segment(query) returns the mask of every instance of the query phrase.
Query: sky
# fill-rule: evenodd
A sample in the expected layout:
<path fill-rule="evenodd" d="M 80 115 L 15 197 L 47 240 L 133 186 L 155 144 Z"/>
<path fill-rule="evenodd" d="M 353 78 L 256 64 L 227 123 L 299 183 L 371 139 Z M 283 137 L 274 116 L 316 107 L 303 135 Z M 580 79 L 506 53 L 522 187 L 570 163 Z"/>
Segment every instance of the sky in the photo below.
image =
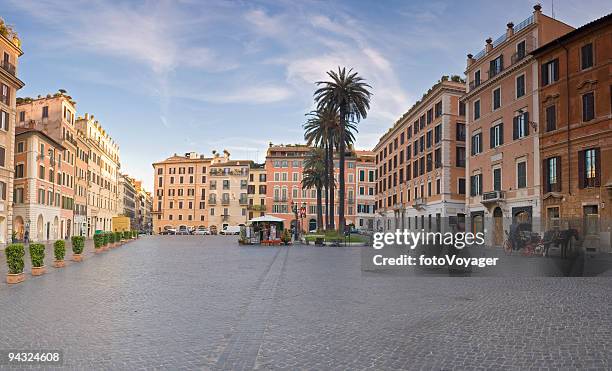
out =
<path fill-rule="evenodd" d="M 171 1 L 51 0 L 0 0 L 0 16 L 19 33 L 24 54 L 19 61 L 19 77 L 27 84 L 17 95 L 34 97 L 65 89 L 76 100 L 78 114 L 92 113 L 120 145 L 121 171 L 144 181 L 145 187 L 152 190 L 153 164 L 177 153 L 196 152 L 210 156 L 212 151 L 227 149 L 233 158 L 263 162 L 268 143 L 283 144 L 302 143 L 305 114 L 313 109 L 312 95 L 317 81 L 326 79 L 326 72 L 341 66 L 355 69 L 372 87 L 373 95 L 369 115 L 359 125 L 356 149 L 371 149 L 386 130 L 443 75 L 464 74 L 467 53 L 475 54 L 484 47 L 485 39 L 502 35 L 509 20 L 517 24 L 532 13 L 534 1 L 371 1 L 344 0 L 326 1 L 249 1 L 175 0 Z M 576 27 L 612 12 L 610 0 L 554 0 L 554 17 Z M 552 15 L 552 0 L 542 1 L 544 14 Z"/>

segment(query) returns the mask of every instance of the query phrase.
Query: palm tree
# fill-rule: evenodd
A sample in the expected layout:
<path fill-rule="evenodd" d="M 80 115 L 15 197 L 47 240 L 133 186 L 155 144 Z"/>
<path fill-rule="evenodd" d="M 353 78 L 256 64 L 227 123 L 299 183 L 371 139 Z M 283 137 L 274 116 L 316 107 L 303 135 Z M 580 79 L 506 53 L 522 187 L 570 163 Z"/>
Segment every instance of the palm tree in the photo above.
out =
<path fill-rule="evenodd" d="M 338 71 L 329 71 L 327 74 L 331 80 L 329 81 L 320 81 L 316 83 L 319 87 L 314 94 L 314 98 L 317 105 L 318 111 L 327 109 L 337 111 L 339 116 L 340 122 L 338 130 L 338 148 L 340 160 L 339 165 L 339 231 L 343 234 L 345 226 L 344 206 L 345 196 L 345 156 L 347 140 L 350 136 L 350 126 L 356 127 L 356 125 L 362 118 L 366 118 L 370 105 L 370 100 L 372 93 L 368 90 L 372 87 L 366 83 L 364 79 L 351 69 L 342 68 L 338 67 Z"/>
<path fill-rule="evenodd" d="M 322 229 L 323 224 L 322 205 L 322 188 L 324 187 L 327 176 L 325 169 L 325 163 L 327 159 L 325 156 L 325 152 L 323 149 L 314 147 L 306 158 L 304 164 L 304 175 L 302 181 L 302 188 L 307 189 L 316 188 L 317 208 L 317 229 Z"/>

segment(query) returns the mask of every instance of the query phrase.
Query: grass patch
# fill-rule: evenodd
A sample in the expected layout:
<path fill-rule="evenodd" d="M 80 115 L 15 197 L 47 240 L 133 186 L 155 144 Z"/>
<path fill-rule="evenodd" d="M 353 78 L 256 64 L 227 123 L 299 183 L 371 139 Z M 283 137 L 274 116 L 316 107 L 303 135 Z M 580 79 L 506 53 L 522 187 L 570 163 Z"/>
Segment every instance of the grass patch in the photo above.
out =
<path fill-rule="evenodd" d="M 331 242 L 339 240 L 342 242 L 346 241 L 343 235 L 339 235 L 336 231 L 324 231 L 326 232 L 319 233 L 307 234 L 305 237 L 306 241 L 311 242 L 315 242 L 317 238 L 324 238 L 324 242 Z M 361 243 L 365 243 L 366 239 L 363 236 L 355 234 L 351 234 L 349 238 L 348 236 L 346 239 L 347 242 Z"/>

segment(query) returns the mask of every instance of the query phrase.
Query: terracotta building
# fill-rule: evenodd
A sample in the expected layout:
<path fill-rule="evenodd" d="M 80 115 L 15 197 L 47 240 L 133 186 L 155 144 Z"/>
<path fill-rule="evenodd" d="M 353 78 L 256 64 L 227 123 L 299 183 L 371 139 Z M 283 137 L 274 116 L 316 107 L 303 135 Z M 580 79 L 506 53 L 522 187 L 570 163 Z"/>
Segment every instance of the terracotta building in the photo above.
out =
<path fill-rule="evenodd" d="M 374 230 L 374 224 L 376 209 L 376 178 L 375 174 L 376 170 L 375 156 L 372 151 L 354 151 L 357 158 L 356 165 L 356 216 L 355 227 L 360 230 L 365 231 L 370 231 Z"/>
<path fill-rule="evenodd" d="M 75 122 L 76 111 L 75 104 L 71 97 L 63 92 L 59 92 L 54 94 L 34 99 L 28 98 L 21 98 L 17 105 L 17 126 L 22 127 L 34 123 L 37 129 L 42 131 L 61 144 L 64 149 L 60 155 L 61 159 L 56 170 L 56 185 L 59 189 L 61 194 L 61 208 L 59 230 L 59 235 L 62 239 L 69 238 L 75 229 L 79 229 L 74 222 L 74 205 L 77 145 Z"/>
<path fill-rule="evenodd" d="M 463 100 L 466 106 L 468 154 L 466 164 L 466 179 L 468 186 L 466 211 L 470 218 L 470 228 L 474 231 L 486 231 L 486 244 L 499 247 L 504 241 L 504 230 L 509 230 L 509 224 L 515 221 L 531 224 L 539 223 L 541 211 L 541 183 L 538 126 L 535 122 L 540 115 L 537 90 L 539 85 L 538 63 L 529 52 L 571 31 L 572 27 L 543 14 L 540 5 L 535 5 L 533 14 L 518 24 L 508 23 L 506 31 L 496 39 L 487 38 L 485 48 L 475 55 L 468 54 L 466 74 L 468 89 Z"/>
<path fill-rule="evenodd" d="M 460 98 L 465 92 L 465 83 L 457 77 L 444 77 L 436 84 L 382 136 L 375 148 L 377 181 L 377 230 L 413 229 L 442 230 L 444 220 L 456 220 L 464 217 L 465 187 L 465 113 Z"/>
<path fill-rule="evenodd" d="M 56 181 L 56 175 L 64 160 L 62 154 L 65 149 L 60 143 L 38 128 L 35 121 L 16 128 L 15 177 L 13 202 L 14 200 L 14 228 L 17 240 L 23 240 L 27 236 L 29 240 L 34 242 L 61 239 L 61 231 L 60 226 L 62 189 Z"/>
<path fill-rule="evenodd" d="M 271 145 L 267 149 L 266 163 L 267 193 L 266 197 L 267 213 L 285 220 L 285 227 L 290 227 L 296 223 L 292 205 L 298 204 L 298 210 L 304 207 L 306 211 L 306 218 L 297 218 L 301 230 L 317 230 L 316 211 L 316 189 L 302 189 L 301 181 L 303 176 L 304 160 L 312 147 L 304 145 Z M 356 171 L 357 159 L 353 152 L 346 160 L 345 177 L 346 175 L 345 212 L 347 226 L 356 223 Z M 335 194 L 335 203 L 334 218 L 336 227 L 338 222 L 338 188 L 336 185 Z M 334 167 L 336 182 L 339 175 L 338 165 L 340 160 L 336 159 Z M 323 215 L 325 218 L 325 202 L 323 202 Z"/>
<path fill-rule="evenodd" d="M 13 214 L 12 210 L 13 188 L 14 150 L 16 110 L 16 92 L 25 85 L 18 77 L 18 58 L 22 56 L 21 44 L 17 34 L 10 29 L 5 28 L 5 32 L 0 33 L 0 53 L 2 57 L 0 64 L 0 244 L 10 243 L 13 230 Z"/>
<path fill-rule="evenodd" d="M 539 123 L 540 155 L 542 167 L 542 186 L 543 212 L 547 228 L 577 228 L 585 238 L 585 246 L 590 249 L 599 248 L 609 252 L 612 248 L 610 237 L 612 226 L 612 117 L 611 107 L 612 15 L 606 15 L 538 48 L 532 54 L 537 58 L 539 75 L 539 114 L 537 118 Z"/>

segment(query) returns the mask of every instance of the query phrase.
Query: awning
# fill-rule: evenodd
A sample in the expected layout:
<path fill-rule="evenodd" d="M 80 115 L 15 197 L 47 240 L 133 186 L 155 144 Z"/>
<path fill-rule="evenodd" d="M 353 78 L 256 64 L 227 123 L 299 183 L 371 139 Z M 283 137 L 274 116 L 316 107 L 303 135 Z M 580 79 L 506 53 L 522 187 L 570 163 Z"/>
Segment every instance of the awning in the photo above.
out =
<path fill-rule="evenodd" d="M 269 222 L 284 222 L 284 219 L 268 215 L 264 215 L 256 218 L 254 218 L 249 221 L 250 223 Z"/>

